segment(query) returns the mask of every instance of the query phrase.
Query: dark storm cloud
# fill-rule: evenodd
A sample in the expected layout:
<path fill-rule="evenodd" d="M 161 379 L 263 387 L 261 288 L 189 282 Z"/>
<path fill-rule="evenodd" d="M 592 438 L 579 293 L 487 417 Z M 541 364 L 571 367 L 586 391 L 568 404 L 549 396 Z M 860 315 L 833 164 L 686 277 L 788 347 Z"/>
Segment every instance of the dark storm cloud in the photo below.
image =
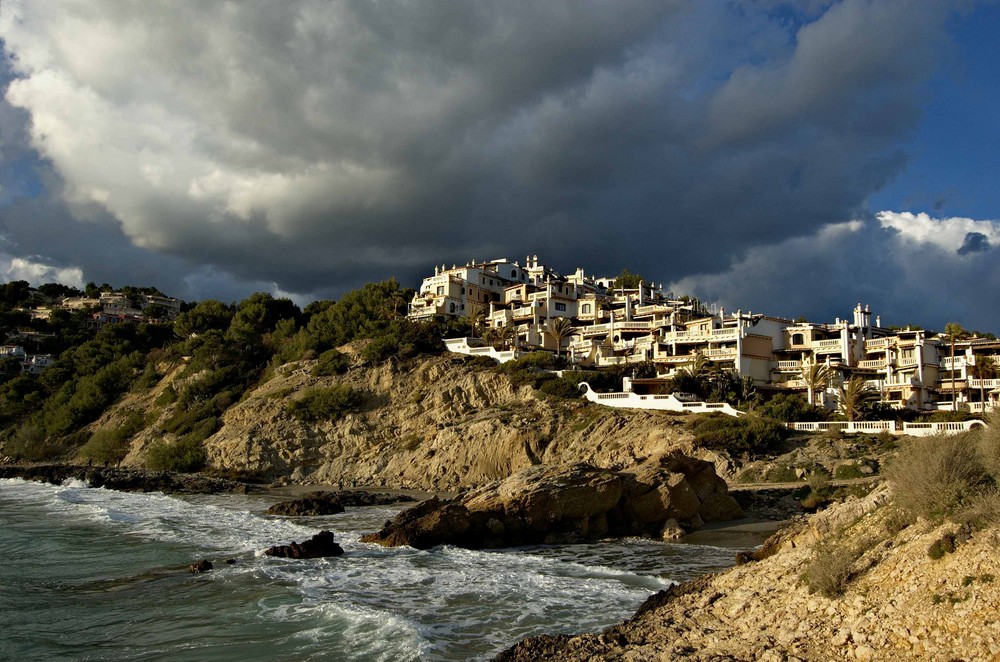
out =
<path fill-rule="evenodd" d="M 151 263 L 166 283 L 197 279 L 274 283 L 284 291 L 326 294 L 392 274 L 411 284 L 435 264 L 535 253 L 562 269 L 615 272 L 626 266 L 660 280 L 725 268 L 749 249 L 807 235 L 851 215 L 906 162 L 898 146 L 919 117 L 919 92 L 942 45 L 943 5 L 923 2 L 759 3 L 607 2 L 282 2 L 135 4 L 96 0 L 59 3 L 5 3 L 2 31 L 21 78 L 11 84 L 6 99 L 31 117 L 31 143 L 51 164 L 68 210 L 81 220 L 79 233 L 48 233 L 46 241 L 18 225 L 17 243 L 24 251 L 81 266 L 88 279 L 105 268 L 97 242 L 120 247 L 121 263 L 133 269 Z M 68 215 L 53 214 L 60 228 L 68 227 Z"/>
<path fill-rule="evenodd" d="M 989 239 L 985 234 L 978 232 L 968 232 L 965 237 L 962 246 L 956 251 L 958 255 L 963 256 L 968 254 L 986 251 L 990 249 L 991 245 Z"/>

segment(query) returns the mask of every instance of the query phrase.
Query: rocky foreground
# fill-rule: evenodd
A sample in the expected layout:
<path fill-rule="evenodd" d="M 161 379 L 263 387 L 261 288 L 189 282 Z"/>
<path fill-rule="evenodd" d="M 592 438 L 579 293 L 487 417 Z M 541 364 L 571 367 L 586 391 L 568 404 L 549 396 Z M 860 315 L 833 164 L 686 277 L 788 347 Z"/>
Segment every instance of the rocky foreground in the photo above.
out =
<path fill-rule="evenodd" d="M 885 506 L 888 491 L 884 487 L 864 499 L 849 501 L 778 533 L 763 549 L 763 559 L 668 589 L 651 597 L 630 620 L 597 634 L 531 637 L 495 658 L 504 662 L 546 660 L 896 660 L 996 660 L 1000 652 L 1000 526 L 973 532 L 953 524 L 935 526 L 922 521 L 903 527 Z M 809 588 L 825 589 L 829 596 Z"/>
<path fill-rule="evenodd" d="M 673 539 L 709 521 L 742 518 L 743 511 L 727 492 L 726 483 L 716 475 L 713 464 L 676 453 L 658 455 L 630 469 L 616 472 L 581 463 L 553 466 L 539 465 L 522 471 L 502 481 L 469 492 L 451 501 L 432 499 L 398 515 L 380 531 L 361 539 L 388 546 L 406 545 L 424 549 L 445 543 L 468 548 L 490 548 L 545 543 L 572 543 L 612 536 L 646 536 Z"/>

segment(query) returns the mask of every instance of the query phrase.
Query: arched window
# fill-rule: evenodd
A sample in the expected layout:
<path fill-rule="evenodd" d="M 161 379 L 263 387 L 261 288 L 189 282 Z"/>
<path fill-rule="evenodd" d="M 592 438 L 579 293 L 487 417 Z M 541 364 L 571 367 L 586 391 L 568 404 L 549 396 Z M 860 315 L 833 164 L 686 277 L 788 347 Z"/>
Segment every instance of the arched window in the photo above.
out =
<path fill-rule="evenodd" d="M 792 345 L 800 345 L 804 343 L 804 337 L 802 333 L 797 333 L 792 335 Z"/>

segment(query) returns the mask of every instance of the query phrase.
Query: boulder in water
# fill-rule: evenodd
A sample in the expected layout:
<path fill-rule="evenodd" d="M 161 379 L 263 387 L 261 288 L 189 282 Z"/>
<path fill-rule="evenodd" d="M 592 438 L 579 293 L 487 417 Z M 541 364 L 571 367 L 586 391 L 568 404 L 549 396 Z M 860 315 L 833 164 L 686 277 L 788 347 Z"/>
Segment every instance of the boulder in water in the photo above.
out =
<path fill-rule="evenodd" d="M 301 544 L 293 541 L 289 545 L 273 546 L 264 551 L 266 555 L 285 558 L 306 559 L 330 557 L 343 555 L 344 551 L 334 540 L 334 533 L 323 530 Z"/>

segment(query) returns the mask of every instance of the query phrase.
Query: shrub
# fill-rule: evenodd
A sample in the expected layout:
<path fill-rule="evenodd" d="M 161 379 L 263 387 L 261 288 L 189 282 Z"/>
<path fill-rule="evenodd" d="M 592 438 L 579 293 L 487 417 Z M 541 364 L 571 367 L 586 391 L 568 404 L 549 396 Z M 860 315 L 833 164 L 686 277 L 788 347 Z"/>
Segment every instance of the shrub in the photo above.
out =
<path fill-rule="evenodd" d="M 807 400 L 800 395 L 792 394 L 776 394 L 760 407 L 761 414 L 779 421 L 786 422 L 813 421 L 825 421 L 828 417 L 828 412 L 825 408 L 809 405 Z"/>
<path fill-rule="evenodd" d="M 335 421 L 348 412 L 357 410 L 363 403 L 363 394 L 347 385 L 337 385 L 327 388 L 319 388 L 306 391 L 300 398 L 289 403 L 286 410 L 293 416 L 303 421 L 317 421 L 324 420 Z"/>
<path fill-rule="evenodd" d="M 348 357 L 336 349 L 331 349 L 321 354 L 311 372 L 313 376 L 329 376 L 342 374 L 347 371 L 350 366 L 350 361 Z"/>
<path fill-rule="evenodd" d="M 129 439 L 145 427 L 145 420 L 140 412 L 132 411 L 122 425 L 116 428 L 106 428 L 95 431 L 81 450 L 81 455 L 90 458 L 99 462 L 116 463 L 125 457 L 129 449 Z"/>
<path fill-rule="evenodd" d="M 922 516 L 933 521 L 937 521 L 954 514 L 972 499 L 976 493 L 981 493 L 988 476 L 969 434 L 947 436 L 916 438 L 902 446 L 899 453 L 888 466 L 886 474 L 892 484 L 897 505 L 912 516 Z"/>
<path fill-rule="evenodd" d="M 44 461 L 58 457 L 61 450 L 60 445 L 46 435 L 43 426 L 25 423 L 14 432 L 3 444 L 4 453 L 15 459 L 31 461 Z"/>
<path fill-rule="evenodd" d="M 855 563 L 864 551 L 860 545 L 846 548 L 829 541 L 818 545 L 811 560 L 800 577 L 811 593 L 817 593 L 832 599 L 843 595 L 852 577 L 852 570 Z"/>
<path fill-rule="evenodd" d="M 571 399 L 580 397 L 581 393 L 579 390 L 578 384 L 575 380 L 564 377 L 544 381 L 539 387 L 539 391 L 546 394 L 558 397 Z"/>
<path fill-rule="evenodd" d="M 711 450 L 725 450 L 733 454 L 750 455 L 768 454 L 777 451 L 788 434 L 787 428 L 777 421 L 759 416 L 751 415 L 737 418 L 719 414 L 697 415 L 689 426 L 695 436 L 695 444 Z"/>
<path fill-rule="evenodd" d="M 149 469 L 182 472 L 198 472 L 205 466 L 207 459 L 207 454 L 201 440 L 186 435 L 173 443 L 161 440 L 152 444 L 148 452 L 146 463 Z"/>
<path fill-rule="evenodd" d="M 835 474 L 835 478 L 843 480 L 848 479 L 862 478 L 866 476 L 857 463 L 851 463 L 847 464 L 842 464 L 836 467 Z"/>

